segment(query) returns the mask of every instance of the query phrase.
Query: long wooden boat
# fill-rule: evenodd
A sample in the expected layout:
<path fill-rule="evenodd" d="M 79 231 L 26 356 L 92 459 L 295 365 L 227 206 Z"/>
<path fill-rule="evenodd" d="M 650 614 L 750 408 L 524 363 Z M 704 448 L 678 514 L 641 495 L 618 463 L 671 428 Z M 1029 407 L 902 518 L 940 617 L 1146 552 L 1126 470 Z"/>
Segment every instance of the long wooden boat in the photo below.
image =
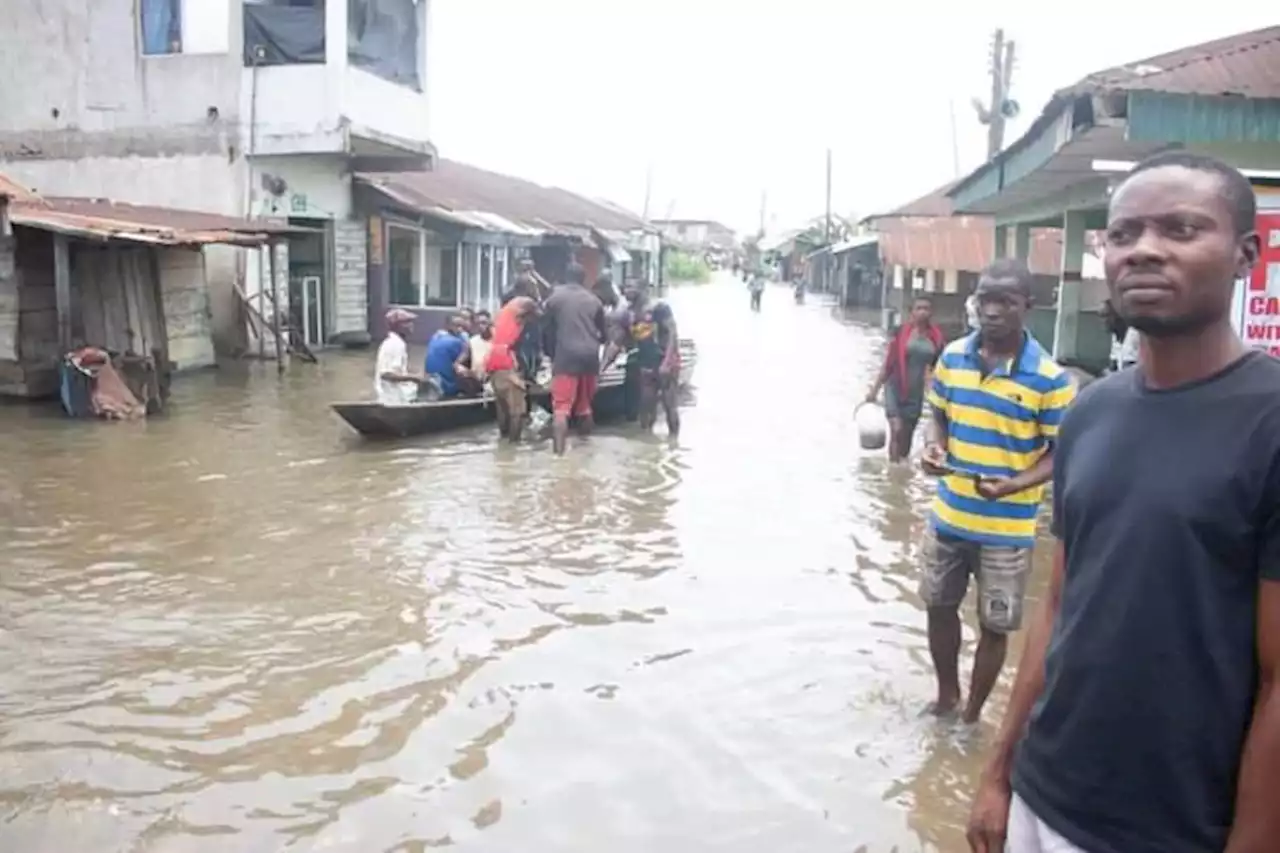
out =
<path fill-rule="evenodd" d="M 356 432 L 367 439 L 391 439 L 438 433 L 491 422 L 496 418 L 493 396 L 487 394 L 480 396 L 401 404 L 384 404 L 376 401 L 340 402 L 331 404 L 332 410 Z M 625 417 L 627 406 L 625 388 L 625 364 L 621 359 L 602 374 L 593 406 L 596 420 L 604 422 Z M 697 361 L 696 348 L 691 340 L 682 339 L 680 343 L 682 359 L 681 384 L 688 385 Z M 533 391 L 531 403 L 550 410 L 550 397 L 547 381 Z"/>

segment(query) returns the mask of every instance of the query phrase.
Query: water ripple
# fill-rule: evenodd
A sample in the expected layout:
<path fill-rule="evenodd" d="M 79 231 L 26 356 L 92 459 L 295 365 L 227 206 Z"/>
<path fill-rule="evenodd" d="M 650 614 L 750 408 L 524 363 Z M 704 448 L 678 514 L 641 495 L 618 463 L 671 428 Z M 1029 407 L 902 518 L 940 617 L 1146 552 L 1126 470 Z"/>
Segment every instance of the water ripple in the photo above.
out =
<path fill-rule="evenodd" d="M 916 542 L 930 486 L 919 474 L 858 451 L 850 413 L 879 357 L 880 333 L 770 293 L 764 313 L 751 315 L 736 284 L 677 294 L 681 325 L 700 340 L 697 405 L 687 407 L 681 446 L 610 428 L 556 460 L 545 445 L 500 447 L 489 428 L 384 447 L 358 443 L 325 410 L 326 400 L 363 393 L 370 355 L 335 353 L 278 377 L 270 367 L 240 363 L 178 383 L 172 415 L 141 424 L 83 425 L 22 408 L 0 408 L 0 470 L 0 816 L 0 848 L 18 851 L 426 851 L 449 847 L 478 851 L 954 849 L 978 750 L 918 718 L 930 674 L 915 586 Z M 807 373 L 779 352 L 823 353 Z"/>

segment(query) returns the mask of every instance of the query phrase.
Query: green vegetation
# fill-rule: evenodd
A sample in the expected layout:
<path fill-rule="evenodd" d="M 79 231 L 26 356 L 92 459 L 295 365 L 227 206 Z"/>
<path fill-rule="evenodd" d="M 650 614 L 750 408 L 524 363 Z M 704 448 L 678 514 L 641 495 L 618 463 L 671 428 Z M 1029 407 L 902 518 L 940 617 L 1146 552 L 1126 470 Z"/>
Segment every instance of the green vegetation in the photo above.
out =
<path fill-rule="evenodd" d="M 693 283 L 700 284 L 708 282 L 711 277 L 711 269 L 702 257 L 675 250 L 668 250 L 665 255 L 664 264 L 664 278 L 671 283 Z"/>

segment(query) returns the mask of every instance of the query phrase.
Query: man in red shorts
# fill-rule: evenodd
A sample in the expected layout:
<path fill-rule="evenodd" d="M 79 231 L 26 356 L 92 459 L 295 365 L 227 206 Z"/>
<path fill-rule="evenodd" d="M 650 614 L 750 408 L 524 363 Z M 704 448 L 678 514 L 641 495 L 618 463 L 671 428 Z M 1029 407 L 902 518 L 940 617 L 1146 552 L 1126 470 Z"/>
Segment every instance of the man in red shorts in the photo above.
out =
<path fill-rule="evenodd" d="M 557 455 L 565 453 L 570 416 L 575 417 L 580 433 L 587 435 L 592 426 L 592 399 L 595 393 L 600 369 L 601 349 L 606 339 L 605 309 L 602 303 L 585 285 L 585 271 L 578 263 L 570 263 L 565 272 L 565 282 L 555 288 L 544 307 L 544 333 L 545 347 L 552 360 L 553 446 Z"/>

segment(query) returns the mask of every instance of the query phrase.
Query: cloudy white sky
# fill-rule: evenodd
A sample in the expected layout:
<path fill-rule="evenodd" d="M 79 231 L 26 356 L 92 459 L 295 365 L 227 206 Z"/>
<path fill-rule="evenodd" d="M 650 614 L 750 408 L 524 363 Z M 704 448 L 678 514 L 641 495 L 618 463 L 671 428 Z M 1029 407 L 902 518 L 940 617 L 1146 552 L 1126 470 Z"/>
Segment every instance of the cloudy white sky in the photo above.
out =
<path fill-rule="evenodd" d="M 958 8 L 939 1 L 870 4 L 820 0 L 757 3 L 723 0 L 432 0 L 431 67 L 432 133 L 442 156 L 607 198 L 639 212 L 645 201 L 646 171 L 652 169 L 651 217 L 715 218 L 743 231 L 756 228 L 765 192 L 770 231 L 791 226 L 823 212 L 825 150 L 833 150 L 833 209 L 864 214 L 903 203 L 954 177 L 954 148 L 966 173 L 984 160 L 985 128 L 978 124 L 969 100 L 990 90 L 985 64 L 991 30 L 1000 25 L 1018 45 L 1013 94 L 1023 112 L 1006 134 L 1006 145 L 1020 136 L 1054 91 L 1093 71 L 1194 43 L 1276 23 L 1266 3 L 1221 3 L 1209 15 L 1186 14 L 1166 4 L 1084 0 L 1057 7 L 1011 0 L 971 0 Z M 953 145 L 951 105 L 958 130 Z"/>

